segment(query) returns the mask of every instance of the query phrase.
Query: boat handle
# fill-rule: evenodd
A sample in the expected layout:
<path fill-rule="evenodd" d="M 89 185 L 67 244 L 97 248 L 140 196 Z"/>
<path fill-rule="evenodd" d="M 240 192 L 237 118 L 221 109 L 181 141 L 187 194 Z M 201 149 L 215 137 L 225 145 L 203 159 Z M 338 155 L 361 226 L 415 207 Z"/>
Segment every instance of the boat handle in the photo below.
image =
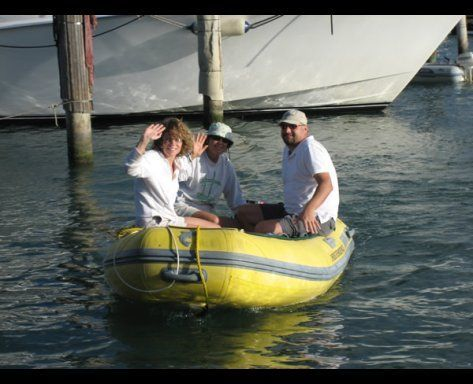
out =
<path fill-rule="evenodd" d="M 179 271 L 177 274 L 175 270 L 169 269 L 161 269 L 161 277 L 166 281 L 173 281 L 185 283 L 199 283 L 201 280 L 200 275 L 198 270 L 192 269 Z M 205 281 L 208 279 L 206 270 L 202 270 Z"/>

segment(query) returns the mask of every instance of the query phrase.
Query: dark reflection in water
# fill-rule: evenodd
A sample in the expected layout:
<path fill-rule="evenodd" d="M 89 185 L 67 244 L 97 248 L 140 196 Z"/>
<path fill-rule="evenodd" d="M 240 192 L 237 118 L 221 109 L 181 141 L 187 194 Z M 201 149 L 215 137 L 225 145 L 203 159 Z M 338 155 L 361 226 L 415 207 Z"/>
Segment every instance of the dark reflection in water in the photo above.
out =
<path fill-rule="evenodd" d="M 70 254 L 68 259 L 58 264 L 59 272 L 57 280 L 72 286 L 67 295 L 55 298 L 57 304 L 81 304 L 86 310 L 102 308 L 108 303 L 107 295 L 107 289 L 104 290 L 101 245 L 104 235 L 112 239 L 114 234 L 109 225 L 110 215 L 105 208 L 100 207 L 92 193 L 93 173 L 93 166 L 79 166 L 68 170 L 67 189 L 69 196 L 69 202 L 67 210 L 68 224 L 62 228 L 59 238 L 58 245 Z M 77 324 L 78 318 L 73 315 L 70 321 Z M 86 322 L 82 322 L 80 327 L 92 327 Z"/>
<path fill-rule="evenodd" d="M 92 185 L 94 181 L 92 177 L 94 171 L 93 166 L 84 166 L 74 168 L 69 170 L 69 178 L 67 182 L 67 188 L 69 192 L 69 205 L 67 214 L 69 219 L 69 223 L 63 230 L 61 234 L 61 243 L 63 247 L 71 251 L 77 259 L 85 262 L 92 259 L 99 260 L 101 256 L 98 253 L 97 234 L 103 235 L 104 233 L 113 238 L 114 232 L 110 226 L 111 216 L 107 210 L 100 206 L 92 193 Z"/>
<path fill-rule="evenodd" d="M 334 322 L 341 321 L 338 311 L 314 310 L 306 310 L 302 307 L 282 310 L 247 310 L 215 309 L 210 311 L 204 316 L 197 316 L 192 310 L 160 305 L 146 305 L 119 300 L 112 304 L 106 320 L 111 336 L 123 343 L 128 347 L 115 355 L 115 363 L 125 367 L 154 368 L 302 368 L 318 367 L 337 368 L 343 361 L 342 357 L 328 358 L 311 353 L 309 349 L 310 345 L 330 346 L 336 344 L 338 336 L 337 331 L 342 325 L 334 326 Z"/>

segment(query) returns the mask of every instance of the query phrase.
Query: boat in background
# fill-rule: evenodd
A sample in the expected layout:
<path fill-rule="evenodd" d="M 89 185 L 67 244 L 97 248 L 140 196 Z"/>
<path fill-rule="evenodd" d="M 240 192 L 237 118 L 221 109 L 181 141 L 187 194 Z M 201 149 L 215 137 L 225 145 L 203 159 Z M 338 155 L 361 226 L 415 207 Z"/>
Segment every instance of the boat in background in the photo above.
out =
<path fill-rule="evenodd" d="M 457 65 L 453 64 L 447 64 L 425 63 L 414 77 L 412 81 L 414 83 L 451 83 L 462 82 L 465 80 L 464 71 L 462 68 Z"/>
<path fill-rule="evenodd" d="M 414 77 L 412 81 L 414 83 L 453 83 L 466 81 L 471 82 L 473 81 L 473 52 L 465 52 L 459 54 L 456 63 L 452 63 L 447 57 L 448 62 L 437 62 L 437 58 L 435 55 L 433 62 L 425 63 Z"/>
<path fill-rule="evenodd" d="M 222 23 L 229 18 L 244 20 L 246 34 L 222 38 L 224 107 L 225 112 L 279 111 L 293 107 L 305 110 L 329 110 L 333 109 L 384 108 L 398 96 L 460 19 L 461 15 L 283 15 L 277 18 L 266 15 L 222 15 Z M 197 38 L 190 28 L 195 21 L 195 15 L 148 15 L 141 17 L 134 15 L 100 16 L 94 39 L 95 86 L 93 91 L 94 107 L 93 115 L 100 116 L 202 113 L 202 95 L 198 93 L 199 68 L 197 50 Z M 56 113 L 63 114 L 63 108 L 50 108 L 61 103 L 57 51 L 54 40 L 51 16 L 3 15 L 0 19 L 0 47 L 2 59 L 0 63 L 0 116 L 25 118 L 50 117 Z"/>

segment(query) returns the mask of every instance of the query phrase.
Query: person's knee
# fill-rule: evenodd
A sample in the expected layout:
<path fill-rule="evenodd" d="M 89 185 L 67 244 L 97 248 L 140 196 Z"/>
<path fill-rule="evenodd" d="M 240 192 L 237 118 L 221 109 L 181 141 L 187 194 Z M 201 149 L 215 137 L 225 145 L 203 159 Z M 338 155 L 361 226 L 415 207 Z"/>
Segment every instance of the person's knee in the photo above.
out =
<path fill-rule="evenodd" d="M 220 220 L 218 216 L 212 215 L 207 218 L 207 220 L 215 224 L 219 224 L 220 226 Z"/>
<path fill-rule="evenodd" d="M 256 224 L 254 228 L 254 231 L 258 233 L 262 233 L 266 232 L 264 230 L 264 225 L 261 221 L 260 223 Z"/>
<path fill-rule="evenodd" d="M 209 223 L 210 223 L 216 227 L 220 228 L 221 227 L 221 223 L 219 217 L 214 215 L 207 215 L 205 218 L 201 218 L 201 220 L 205 221 Z"/>
<path fill-rule="evenodd" d="M 258 233 L 266 233 L 273 232 L 274 229 L 272 225 L 267 221 L 262 221 L 258 223 L 257 223 L 255 227 L 254 231 Z"/>
<path fill-rule="evenodd" d="M 267 220 L 259 222 L 255 227 L 255 232 L 260 233 L 271 233 L 279 235 L 284 233 L 281 226 L 279 220 L 275 219 L 273 220 Z"/>
<path fill-rule="evenodd" d="M 207 220 L 202 220 L 204 219 L 200 220 L 200 224 L 202 227 L 211 228 L 221 228 L 221 225 L 217 223 Z"/>
<path fill-rule="evenodd" d="M 188 227 L 192 227 L 194 228 L 198 226 L 202 227 L 203 228 L 220 228 L 222 227 L 218 224 L 206 219 L 194 217 L 185 217 L 185 221 Z"/>
<path fill-rule="evenodd" d="M 209 212 L 203 211 L 196 211 L 192 216 L 192 217 L 200 219 L 216 224 L 220 224 L 220 220 L 219 217 Z"/>

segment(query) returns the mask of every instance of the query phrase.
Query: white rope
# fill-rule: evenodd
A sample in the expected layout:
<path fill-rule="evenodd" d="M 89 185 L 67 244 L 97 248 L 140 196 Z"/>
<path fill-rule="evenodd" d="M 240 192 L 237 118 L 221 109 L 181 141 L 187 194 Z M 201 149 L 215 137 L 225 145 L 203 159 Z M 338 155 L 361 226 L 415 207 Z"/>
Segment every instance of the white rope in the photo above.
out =
<path fill-rule="evenodd" d="M 91 102 L 94 100 L 90 99 L 88 100 L 73 100 L 65 101 L 58 103 L 52 104 L 44 108 L 52 109 L 54 114 L 55 126 L 59 128 L 57 117 L 56 108 L 63 105 L 74 103 L 84 103 Z M 16 117 L 32 115 L 37 109 L 33 110 L 29 111 L 31 112 L 26 112 L 19 114 L 2 117 L 0 117 L 0 121 L 3 120 L 11 119 Z"/>
<path fill-rule="evenodd" d="M 124 284 L 129 288 L 136 291 L 144 293 L 157 293 L 165 290 L 170 288 L 174 285 L 175 281 L 174 279 L 167 287 L 166 285 L 166 287 L 154 290 L 143 290 L 139 288 L 133 286 L 126 282 L 124 278 L 121 276 L 116 267 L 116 253 L 114 253 L 113 260 L 113 265 L 114 271 L 117 276 L 123 284 Z M 168 230 L 170 234 L 174 244 L 176 252 L 177 262 L 176 271 L 176 275 L 177 275 L 179 271 L 180 261 L 180 257 L 178 249 L 178 246 L 173 233 L 171 229 L 168 227 L 166 227 Z"/>
<path fill-rule="evenodd" d="M 53 109 L 55 124 L 56 127 L 59 128 L 57 117 L 56 108 L 59 106 L 53 104 L 53 105 L 49 107 Z"/>
<path fill-rule="evenodd" d="M 174 244 L 176 252 L 177 261 L 176 272 L 176 276 L 179 272 L 180 262 L 180 256 L 179 254 L 177 242 L 172 231 L 169 226 L 165 228 L 167 228 L 170 234 Z"/>
<path fill-rule="evenodd" d="M 188 28 L 188 26 L 187 25 L 171 19 L 158 15 L 147 15 L 150 16 L 152 18 L 177 27 L 182 28 Z"/>
<path fill-rule="evenodd" d="M 26 112 L 18 114 L 1 117 L 0 116 L 0 120 L 4 120 L 11 119 L 17 117 L 30 115 L 34 113 L 37 109 L 35 107 L 35 110 L 31 110 L 30 112 Z M 62 104 L 61 103 L 59 104 L 52 104 L 46 107 L 42 107 L 44 108 L 48 108 L 49 109 L 57 107 Z"/>
<path fill-rule="evenodd" d="M 255 29 L 273 21 L 285 15 L 275 15 L 273 16 L 272 16 L 254 23 L 250 25 L 249 29 Z"/>

